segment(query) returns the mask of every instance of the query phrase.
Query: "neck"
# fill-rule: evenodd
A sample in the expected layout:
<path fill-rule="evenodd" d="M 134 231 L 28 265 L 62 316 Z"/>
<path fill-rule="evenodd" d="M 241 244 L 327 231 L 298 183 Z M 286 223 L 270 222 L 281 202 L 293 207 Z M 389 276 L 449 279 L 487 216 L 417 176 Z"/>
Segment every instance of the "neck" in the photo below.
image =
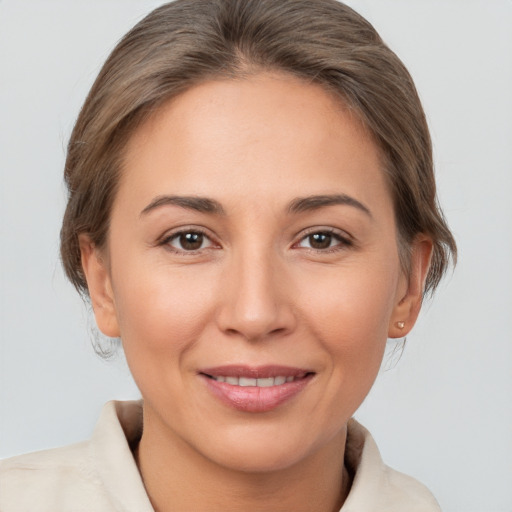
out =
<path fill-rule="evenodd" d="M 287 468 L 266 472 L 256 472 L 233 470 L 206 458 L 181 438 L 155 428 L 145 418 L 143 435 L 135 453 L 136 461 L 155 512 L 168 512 L 186 510 L 217 512 L 233 512 L 243 510 L 282 512 L 293 510 L 297 512 L 338 512 L 350 490 L 351 479 L 343 463 L 346 437 L 346 429 L 336 435 L 325 445 L 303 460 Z"/>

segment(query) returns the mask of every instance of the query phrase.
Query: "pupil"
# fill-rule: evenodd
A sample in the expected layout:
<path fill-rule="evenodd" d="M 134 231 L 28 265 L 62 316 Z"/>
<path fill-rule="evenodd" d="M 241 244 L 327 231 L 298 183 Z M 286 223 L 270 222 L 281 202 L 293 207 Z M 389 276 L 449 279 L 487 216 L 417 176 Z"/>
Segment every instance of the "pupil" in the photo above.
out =
<path fill-rule="evenodd" d="M 203 239 L 203 235 L 200 233 L 185 233 L 180 236 L 180 243 L 183 249 L 190 250 L 196 250 L 202 247 Z"/>
<path fill-rule="evenodd" d="M 329 248 L 331 243 L 332 236 L 330 234 L 322 233 L 316 233 L 309 236 L 311 247 L 318 249 L 322 249 Z"/>

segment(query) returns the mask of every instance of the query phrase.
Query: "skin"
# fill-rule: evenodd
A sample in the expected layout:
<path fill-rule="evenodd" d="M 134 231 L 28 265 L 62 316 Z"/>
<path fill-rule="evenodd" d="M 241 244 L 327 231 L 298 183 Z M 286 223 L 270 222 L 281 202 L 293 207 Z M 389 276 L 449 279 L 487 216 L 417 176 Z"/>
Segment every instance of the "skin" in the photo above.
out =
<path fill-rule="evenodd" d="M 107 336 L 121 337 L 129 366 L 144 399 L 144 431 L 136 457 L 151 501 L 158 512 L 175 510 L 338 511 L 349 491 L 350 477 L 343 464 L 347 422 L 366 396 L 379 370 L 387 337 L 403 337 L 412 327 L 418 314 L 432 245 L 428 238 L 420 235 L 413 244 L 410 275 L 404 275 L 400 266 L 393 207 L 377 146 L 352 111 L 319 87 L 285 75 L 263 73 L 244 80 L 210 81 L 190 89 L 165 105 L 137 130 L 129 142 L 119 190 L 113 206 L 108 246 L 100 250 L 92 245 L 86 235 L 81 236 L 82 261 L 98 326 Z M 297 396 L 271 411 L 258 413 L 235 410 L 214 397 L 198 374 L 198 369 L 228 364 L 266 365 L 275 364 L 312 369 L 315 376 Z M 154 204 L 162 196 L 191 196 L 216 200 L 224 213 L 199 211 L 182 204 Z M 343 195 L 360 203 L 332 204 L 290 212 L 290 205 L 300 197 Z M 204 232 L 199 249 L 191 250 L 175 232 L 191 233 Z M 311 237 L 320 232 L 321 245 Z"/>

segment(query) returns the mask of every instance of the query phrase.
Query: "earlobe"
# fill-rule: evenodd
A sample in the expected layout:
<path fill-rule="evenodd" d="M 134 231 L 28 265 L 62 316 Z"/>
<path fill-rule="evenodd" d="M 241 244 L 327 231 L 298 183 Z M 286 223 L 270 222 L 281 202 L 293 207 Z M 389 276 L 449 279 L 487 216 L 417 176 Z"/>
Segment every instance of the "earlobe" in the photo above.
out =
<path fill-rule="evenodd" d="M 410 271 L 409 276 L 404 276 L 405 284 L 405 293 L 403 290 L 398 294 L 396 303 L 391 316 L 388 331 L 388 338 L 400 338 L 405 336 L 410 332 L 416 321 L 421 308 L 426 279 L 430 265 L 433 244 L 431 239 L 423 235 L 416 237 L 411 247 L 410 266 Z"/>
<path fill-rule="evenodd" d="M 79 236 L 79 241 L 82 267 L 86 278 L 89 294 L 97 325 L 101 332 L 107 336 L 114 338 L 120 336 L 119 327 L 115 305 L 114 296 L 109 271 L 100 251 L 94 244 L 87 235 L 83 234 Z"/>

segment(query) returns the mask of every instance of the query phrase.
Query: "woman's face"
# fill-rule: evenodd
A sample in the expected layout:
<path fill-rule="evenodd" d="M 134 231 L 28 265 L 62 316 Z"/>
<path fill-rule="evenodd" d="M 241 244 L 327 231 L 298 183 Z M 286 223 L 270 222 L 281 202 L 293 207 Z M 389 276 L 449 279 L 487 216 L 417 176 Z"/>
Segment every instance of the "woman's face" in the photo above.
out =
<path fill-rule="evenodd" d="M 110 336 L 120 335 L 131 371 L 145 401 L 145 434 L 186 444 L 197 454 L 226 467 L 262 471 L 288 467 L 318 452 L 345 434 L 346 423 L 367 394 L 379 369 L 387 337 L 401 337 L 414 322 L 419 305 L 421 284 L 428 262 L 429 243 L 417 244 L 413 258 L 413 287 L 401 271 L 392 201 L 386 184 L 378 149 L 353 112 L 318 87 L 287 76 L 263 74 L 243 80 L 208 82 L 191 89 L 165 105 L 135 133 L 128 145 L 120 187 L 113 206 L 108 245 L 104 258 L 84 242 L 82 246 L 84 266 L 99 327 Z M 406 329 L 398 330 L 397 321 L 406 321 Z"/>

